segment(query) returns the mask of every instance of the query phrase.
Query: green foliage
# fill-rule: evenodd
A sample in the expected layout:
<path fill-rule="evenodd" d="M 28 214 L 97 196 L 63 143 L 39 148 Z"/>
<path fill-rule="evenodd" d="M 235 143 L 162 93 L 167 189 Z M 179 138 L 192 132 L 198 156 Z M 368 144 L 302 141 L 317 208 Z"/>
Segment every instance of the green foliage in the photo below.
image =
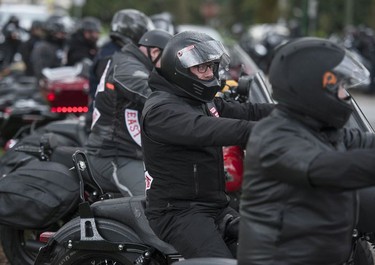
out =
<path fill-rule="evenodd" d="M 85 5 L 82 10 L 82 16 L 90 15 L 100 18 L 104 24 L 109 24 L 114 13 L 120 9 L 129 8 L 137 9 L 148 15 L 154 14 L 166 11 L 172 13 L 175 17 L 176 24 L 199 24 L 210 23 L 221 29 L 228 30 L 235 23 L 241 23 L 246 26 L 257 23 L 275 23 L 281 18 L 287 20 L 294 19 L 300 22 L 303 28 L 311 31 L 311 25 L 314 24 L 311 34 L 326 35 L 334 31 L 342 29 L 348 21 L 352 21 L 354 25 L 365 24 L 371 26 L 375 26 L 375 20 L 373 20 L 375 13 L 375 0 L 318 0 L 318 14 L 315 21 L 307 18 L 307 12 L 308 0 L 284 0 L 287 4 L 287 9 L 281 14 L 279 8 L 279 4 L 281 0 L 204 0 L 149 0 L 145 1 L 137 0 L 87 0 Z M 212 1 L 216 3 L 220 6 L 220 16 L 215 19 L 208 20 L 203 18 L 201 11 L 201 5 L 208 1 Z M 348 14 L 346 6 L 350 1 L 354 5 Z"/>

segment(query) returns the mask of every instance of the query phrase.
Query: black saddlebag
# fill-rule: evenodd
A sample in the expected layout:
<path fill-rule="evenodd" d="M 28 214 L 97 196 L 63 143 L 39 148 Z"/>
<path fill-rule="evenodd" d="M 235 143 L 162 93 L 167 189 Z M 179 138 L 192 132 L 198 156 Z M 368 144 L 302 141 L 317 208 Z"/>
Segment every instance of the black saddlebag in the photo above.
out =
<path fill-rule="evenodd" d="M 55 162 L 51 162 L 34 160 L 18 168 L 4 177 L 0 177 L 0 224 L 7 225 L 21 229 L 34 229 L 47 227 L 59 220 L 64 216 L 76 209 L 79 199 L 79 181 L 77 176 L 65 166 Z"/>

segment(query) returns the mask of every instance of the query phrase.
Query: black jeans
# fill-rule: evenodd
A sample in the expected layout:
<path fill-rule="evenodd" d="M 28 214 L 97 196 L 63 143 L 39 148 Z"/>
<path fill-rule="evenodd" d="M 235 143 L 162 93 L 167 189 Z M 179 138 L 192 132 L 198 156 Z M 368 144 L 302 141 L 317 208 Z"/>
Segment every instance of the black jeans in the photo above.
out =
<path fill-rule="evenodd" d="M 223 231 L 220 229 L 221 225 L 227 214 L 237 218 L 240 214 L 230 207 L 220 208 L 206 204 L 202 205 L 195 203 L 185 207 L 172 205 L 165 210 L 162 215 L 155 217 L 149 217 L 150 226 L 158 237 L 172 245 L 184 258 L 207 257 L 214 257 L 231 258 L 235 257 L 237 242 L 233 242 L 233 240 L 229 238 L 224 239 Z"/>

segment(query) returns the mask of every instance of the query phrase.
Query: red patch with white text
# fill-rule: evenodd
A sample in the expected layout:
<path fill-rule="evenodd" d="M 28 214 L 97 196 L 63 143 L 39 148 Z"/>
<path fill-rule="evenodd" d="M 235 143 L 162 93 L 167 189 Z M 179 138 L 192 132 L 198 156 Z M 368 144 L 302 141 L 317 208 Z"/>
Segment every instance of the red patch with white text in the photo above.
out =
<path fill-rule="evenodd" d="M 212 115 L 216 117 L 219 117 L 219 114 L 215 107 L 212 107 L 209 109 Z"/>
<path fill-rule="evenodd" d="M 130 109 L 126 109 L 125 112 L 125 121 L 127 128 L 128 131 L 133 140 L 140 146 L 141 146 L 141 133 L 140 129 L 141 127 L 138 118 L 138 111 Z"/>
<path fill-rule="evenodd" d="M 146 191 L 150 189 L 153 181 L 153 179 L 149 174 L 147 170 L 145 173 L 145 177 Z"/>

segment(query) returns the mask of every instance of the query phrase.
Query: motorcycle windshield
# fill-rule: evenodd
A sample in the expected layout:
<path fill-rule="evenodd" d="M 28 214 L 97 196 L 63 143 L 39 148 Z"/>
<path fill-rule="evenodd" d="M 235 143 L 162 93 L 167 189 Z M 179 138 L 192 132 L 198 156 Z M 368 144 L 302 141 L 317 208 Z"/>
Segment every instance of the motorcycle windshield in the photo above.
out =
<path fill-rule="evenodd" d="M 365 67 L 365 66 L 356 59 L 351 52 L 347 51 L 342 61 L 335 68 L 331 70 L 338 78 L 340 83 L 340 86 L 347 90 L 356 87 L 360 85 L 369 84 L 370 82 L 370 75 L 369 71 Z"/>

